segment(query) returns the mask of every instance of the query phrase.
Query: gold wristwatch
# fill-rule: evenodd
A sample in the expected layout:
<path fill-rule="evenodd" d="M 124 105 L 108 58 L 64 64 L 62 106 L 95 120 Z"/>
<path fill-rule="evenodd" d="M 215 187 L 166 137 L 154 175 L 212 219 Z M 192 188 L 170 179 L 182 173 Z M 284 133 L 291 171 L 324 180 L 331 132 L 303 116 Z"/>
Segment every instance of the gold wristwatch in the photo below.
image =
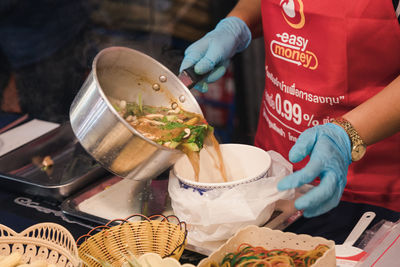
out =
<path fill-rule="evenodd" d="M 340 117 L 333 120 L 333 123 L 335 123 L 341 126 L 345 130 L 349 137 L 351 142 L 351 157 L 353 162 L 356 161 L 360 160 L 365 154 L 366 150 L 366 145 L 350 122 L 345 119 Z"/>

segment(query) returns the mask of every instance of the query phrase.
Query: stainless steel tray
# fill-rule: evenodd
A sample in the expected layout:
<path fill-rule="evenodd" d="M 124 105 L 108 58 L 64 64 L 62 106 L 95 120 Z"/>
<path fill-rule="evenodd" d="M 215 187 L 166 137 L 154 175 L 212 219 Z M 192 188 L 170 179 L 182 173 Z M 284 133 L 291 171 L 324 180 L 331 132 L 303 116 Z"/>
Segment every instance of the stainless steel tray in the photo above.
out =
<path fill-rule="evenodd" d="M 61 205 L 61 210 L 66 214 L 87 221 L 102 225 L 113 219 L 123 219 L 133 214 L 139 213 L 148 216 L 155 214 L 172 215 L 173 213 L 168 192 L 168 172 L 166 172 L 155 179 L 147 181 L 137 181 L 123 178 L 116 176 L 110 176 L 86 188 L 75 195 L 65 200 Z M 277 202 L 275 210 L 269 220 L 264 226 L 274 229 L 283 230 L 303 215 L 294 208 L 294 200 L 282 200 Z M 209 255 L 212 251 L 208 249 L 187 244 L 186 249 L 205 255 Z M 295 193 L 297 198 L 310 188 L 302 188 Z"/>
<path fill-rule="evenodd" d="M 155 214 L 161 214 L 168 215 L 173 213 L 170 204 L 167 190 L 168 184 L 168 180 L 162 175 L 155 179 L 146 181 L 141 181 L 126 179 L 116 176 L 111 175 L 88 186 L 73 196 L 67 199 L 61 203 L 61 210 L 66 214 L 83 220 L 92 222 L 101 225 L 105 224 L 109 221 L 118 218 L 122 219 L 137 213 L 147 216 Z"/>
<path fill-rule="evenodd" d="M 105 176 L 107 173 L 98 163 L 89 156 L 76 140 L 69 123 L 67 123 L 24 145 L 13 151 L 6 154 L 0 158 L 0 184 L 3 189 L 54 199 L 60 201 L 70 196 L 78 190 L 94 180 Z M 49 155 L 55 163 L 45 171 L 40 164 L 41 159 Z"/>

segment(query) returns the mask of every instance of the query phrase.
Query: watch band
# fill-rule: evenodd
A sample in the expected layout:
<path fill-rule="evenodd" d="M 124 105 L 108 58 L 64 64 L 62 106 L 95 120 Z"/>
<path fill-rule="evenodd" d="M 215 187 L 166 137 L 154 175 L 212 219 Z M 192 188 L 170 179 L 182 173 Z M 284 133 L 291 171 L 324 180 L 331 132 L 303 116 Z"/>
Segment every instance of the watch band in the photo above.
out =
<path fill-rule="evenodd" d="M 350 122 L 345 119 L 341 117 L 334 119 L 333 122 L 339 125 L 345 130 L 349 137 L 351 142 L 351 153 L 352 161 L 357 161 L 361 159 L 364 155 L 366 151 L 366 145 L 365 143 L 359 135 L 357 131 L 352 125 Z"/>

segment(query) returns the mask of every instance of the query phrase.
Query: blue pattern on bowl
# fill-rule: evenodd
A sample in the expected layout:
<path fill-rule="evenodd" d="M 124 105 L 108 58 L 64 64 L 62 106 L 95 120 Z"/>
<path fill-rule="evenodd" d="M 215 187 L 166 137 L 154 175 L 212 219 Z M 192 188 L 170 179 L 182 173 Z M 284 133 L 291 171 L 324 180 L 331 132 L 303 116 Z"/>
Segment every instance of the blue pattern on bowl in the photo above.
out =
<path fill-rule="evenodd" d="M 254 182 L 262 178 L 267 178 L 267 173 L 269 172 L 265 172 L 251 179 L 244 179 L 236 181 L 237 183 L 232 184 L 233 183 L 229 182 L 231 184 L 220 183 L 215 183 L 215 186 L 205 185 L 200 185 L 188 183 L 176 176 L 179 182 L 180 187 L 186 189 L 190 189 L 194 191 L 195 192 L 196 191 L 201 195 L 202 195 L 206 192 L 211 190 L 228 189 L 244 184 L 248 184 L 249 183 Z"/>

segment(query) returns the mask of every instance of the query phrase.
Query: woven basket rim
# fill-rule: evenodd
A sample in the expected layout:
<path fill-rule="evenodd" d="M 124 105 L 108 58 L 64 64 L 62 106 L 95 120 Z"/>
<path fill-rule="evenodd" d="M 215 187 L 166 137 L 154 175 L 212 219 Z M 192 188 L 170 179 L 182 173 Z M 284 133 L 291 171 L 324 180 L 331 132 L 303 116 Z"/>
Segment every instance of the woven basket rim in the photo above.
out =
<path fill-rule="evenodd" d="M 76 243 L 78 248 L 88 239 L 104 230 L 105 230 L 127 223 L 136 223 L 146 221 L 160 221 L 156 219 L 162 218 L 161 222 L 162 221 L 166 221 L 166 222 L 174 224 L 173 222 L 169 221 L 170 218 L 174 218 L 178 223 L 175 225 L 179 225 L 181 230 L 185 233 L 185 238 L 184 238 L 186 241 L 187 233 L 187 227 L 185 222 L 184 221 L 180 221 L 178 217 L 174 215 L 170 215 L 166 216 L 157 214 L 155 215 L 149 216 L 149 217 L 142 214 L 134 214 L 122 219 L 114 219 L 107 222 L 106 224 L 97 226 L 91 229 L 88 233 L 81 236 L 76 240 Z M 128 221 L 133 218 L 135 217 L 139 217 L 143 219 L 145 219 L 141 221 Z M 120 221 L 121 223 L 115 225 L 109 226 L 113 223 L 117 222 Z M 96 232 L 94 231 L 101 229 L 103 230 Z"/>
<path fill-rule="evenodd" d="M 153 215 L 148 217 L 144 215 L 140 214 L 134 214 L 122 219 L 117 219 L 111 220 L 104 225 L 97 226 L 90 230 L 87 234 L 83 235 L 77 239 L 76 243 L 78 248 L 79 254 L 84 253 L 89 248 L 93 245 L 93 242 L 97 242 L 97 238 L 104 238 L 100 235 L 107 235 L 106 231 L 109 230 L 114 234 L 112 230 L 119 231 L 118 227 L 121 227 L 126 224 L 132 225 L 133 230 L 142 226 L 139 225 L 147 222 L 154 227 L 159 227 L 161 223 L 166 223 L 166 225 L 171 225 L 167 227 L 169 228 L 172 226 L 175 231 L 180 231 L 179 235 L 181 236 L 178 241 L 178 243 L 175 248 L 174 246 L 172 251 L 168 251 L 166 256 L 163 254 L 162 258 L 171 257 L 179 257 L 185 246 L 188 232 L 186 226 L 186 222 L 180 221 L 178 217 L 174 215 L 165 216 L 163 215 Z M 139 218 L 142 220 L 131 221 L 135 218 Z M 154 225 L 156 221 L 159 225 Z"/>
<path fill-rule="evenodd" d="M 15 231 L 9 227 L 3 224 L 0 224 L 0 244 L 4 244 L 13 245 L 18 244 L 29 245 L 33 245 L 41 247 L 45 247 L 51 251 L 55 251 L 59 254 L 64 256 L 75 266 L 80 266 L 81 261 L 79 255 L 77 246 L 74 238 L 70 232 L 63 226 L 56 223 L 48 222 L 45 222 L 32 225 L 20 232 Z M 46 235 L 57 232 L 57 238 L 62 239 L 65 246 L 56 242 L 56 241 Z M 41 233 L 49 238 L 46 238 L 35 236 L 35 233 Z M 51 229 L 51 231 L 47 230 Z"/>

